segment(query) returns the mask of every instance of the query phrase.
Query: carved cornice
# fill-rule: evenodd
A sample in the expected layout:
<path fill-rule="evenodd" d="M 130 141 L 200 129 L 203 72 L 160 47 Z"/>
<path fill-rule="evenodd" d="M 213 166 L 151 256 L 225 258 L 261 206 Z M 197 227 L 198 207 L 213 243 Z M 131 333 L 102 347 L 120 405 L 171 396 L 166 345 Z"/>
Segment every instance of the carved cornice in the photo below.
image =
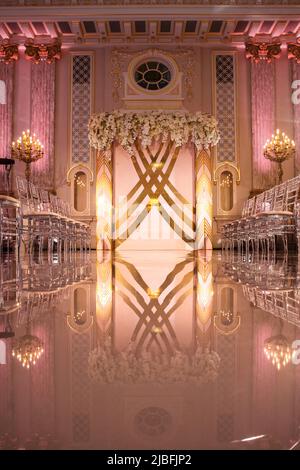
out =
<path fill-rule="evenodd" d="M 50 44 L 35 44 L 33 40 L 27 40 L 25 44 L 25 56 L 27 60 L 30 60 L 36 64 L 43 62 L 50 64 L 57 60 L 61 58 L 61 45 L 60 41 L 56 40 Z"/>
<path fill-rule="evenodd" d="M 0 62 L 7 64 L 11 63 L 19 59 L 18 47 L 17 45 L 11 44 L 7 41 L 3 41 L 0 45 Z"/>
<path fill-rule="evenodd" d="M 281 51 L 281 42 L 272 42 L 268 43 L 264 42 L 252 42 L 250 41 L 245 44 L 246 50 L 246 58 L 253 62 L 257 63 L 261 61 L 265 61 L 270 64 L 274 59 L 279 58 Z"/>
<path fill-rule="evenodd" d="M 287 48 L 288 52 L 288 58 L 291 59 L 295 60 L 297 64 L 300 64 L 300 43 L 289 43 Z"/>
<path fill-rule="evenodd" d="M 143 55 L 146 53 L 154 56 L 158 53 L 159 54 L 164 54 L 168 56 L 169 55 L 173 57 L 183 57 L 192 56 L 194 53 L 193 49 L 179 48 L 176 51 L 157 48 L 149 48 L 137 51 L 138 50 L 131 50 L 124 48 L 119 48 L 117 49 L 113 49 L 112 54 L 121 58 L 129 58 L 134 56 Z"/>

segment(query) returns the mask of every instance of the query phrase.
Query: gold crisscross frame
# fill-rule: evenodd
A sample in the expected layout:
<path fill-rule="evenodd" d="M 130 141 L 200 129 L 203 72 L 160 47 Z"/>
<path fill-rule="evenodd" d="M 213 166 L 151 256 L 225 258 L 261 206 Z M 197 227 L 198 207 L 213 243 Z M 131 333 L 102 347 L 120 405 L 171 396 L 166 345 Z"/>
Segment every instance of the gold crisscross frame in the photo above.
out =
<path fill-rule="evenodd" d="M 134 146 L 135 152 L 131 159 L 133 165 L 137 175 L 138 180 L 124 199 L 123 205 L 116 205 L 116 217 L 113 237 L 116 249 L 135 232 L 148 215 L 153 208 L 152 201 L 156 201 L 155 206 L 158 210 L 161 216 L 175 233 L 185 242 L 190 246 L 194 246 L 196 225 L 195 224 L 195 208 L 193 203 L 187 200 L 185 196 L 175 187 L 171 180 L 171 176 L 178 158 L 180 151 L 180 147 L 175 147 L 174 142 L 160 143 L 155 151 L 149 147 L 142 147 L 138 141 Z"/>
<path fill-rule="evenodd" d="M 161 143 L 153 147 L 143 147 L 137 140 L 134 146 L 134 154 L 129 163 L 134 166 L 138 179 L 123 200 L 113 208 L 113 161 L 114 149 L 105 153 L 98 152 L 97 159 L 97 248 L 102 249 L 112 249 L 121 247 L 124 242 L 134 234 L 148 215 L 153 209 L 154 205 L 175 235 L 182 239 L 190 249 L 212 249 L 212 191 L 210 154 L 208 150 L 195 151 L 194 170 L 194 201 L 190 201 L 173 185 L 171 175 L 177 161 L 181 148 L 175 146 L 174 142 Z"/>
<path fill-rule="evenodd" d="M 131 263 L 118 256 L 114 259 L 115 265 L 115 275 L 117 288 L 117 294 L 130 309 L 138 318 L 130 340 L 135 343 L 135 351 L 148 350 L 154 346 L 161 352 L 173 353 L 174 349 L 180 350 L 180 345 L 172 321 L 172 317 L 188 297 L 193 294 L 195 277 L 194 274 L 194 268 L 195 264 L 193 255 L 189 254 L 181 261 L 175 265 L 158 288 L 156 297 L 151 296 L 151 289 L 136 267 Z"/>

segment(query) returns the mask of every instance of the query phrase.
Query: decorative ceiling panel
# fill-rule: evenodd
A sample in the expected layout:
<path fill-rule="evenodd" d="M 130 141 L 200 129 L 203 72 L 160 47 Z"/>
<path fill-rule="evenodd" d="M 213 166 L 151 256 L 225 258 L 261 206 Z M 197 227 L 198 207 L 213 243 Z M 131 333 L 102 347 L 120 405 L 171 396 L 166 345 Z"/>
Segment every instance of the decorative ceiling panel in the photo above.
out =
<path fill-rule="evenodd" d="M 22 44 L 28 37 L 47 42 L 47 38 L 59 37 L 63 45 L 69 46 L 73 44 L 99 46 L 124 44 L 137 45 L 162 44 L 207 45 L 222 43 L 244 44 L 250 37 L 265 41 L 277 37 L 283 43 L 300 41 L 300 15 L 299 0 L 0 0 L 0 40 L 9 39 L 16 44 Z"/>

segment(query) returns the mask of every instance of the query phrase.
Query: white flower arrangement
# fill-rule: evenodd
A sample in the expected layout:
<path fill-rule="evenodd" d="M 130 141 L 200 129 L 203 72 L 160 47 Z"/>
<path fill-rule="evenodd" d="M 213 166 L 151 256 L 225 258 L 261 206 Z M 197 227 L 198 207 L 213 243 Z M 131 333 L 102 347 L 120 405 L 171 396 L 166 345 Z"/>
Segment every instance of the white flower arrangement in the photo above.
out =
<path fill-rule="evenodd" d="M 145 112 L 142 113 L 117 110 L 111 113 L 105 112 L 93 115 L 90 119 L 89 124 L 89 137 L 90 145 L 98 150 L 105 152 L 110 149 L 115 140 L 131 155 L 133 155 L 133 146 L 136 140 L 139 140 L 144 147 L 150 146 L 153 141 L 162 139 L 162 142 L 167 142 L 169 138 L 178 147 L 182 146 L 190 141 L 194 144 L 198 151 L 203 149 L 207 149 L 217 144 L 220 138 L 216 119 L 211 115 L 199 112 L 191 113 L 183 111 L 171 112 L 167 112 L 162 110 Z"/>
<path fill-rule="evenodd" d="M 161 354 L 150 352 L 143 352 L 137 355 L 134 351 L 132 342 L 126 350 L 122 352 L 113 352 L 110 340 L 108 337 L 102 345 L 91 351 L 89 356 L 88 371 L 89 376 L 92 380 L 103 384 L 116 383 L 186 383 L 193 384 L 198 386 L 204 383 L 212 382 L 217 378 L 220 362 L 219 355 L 214 351 L 210 351 L 199 346 L 192 355 L 182 351 L 177 351 L 172 355 Z"/>

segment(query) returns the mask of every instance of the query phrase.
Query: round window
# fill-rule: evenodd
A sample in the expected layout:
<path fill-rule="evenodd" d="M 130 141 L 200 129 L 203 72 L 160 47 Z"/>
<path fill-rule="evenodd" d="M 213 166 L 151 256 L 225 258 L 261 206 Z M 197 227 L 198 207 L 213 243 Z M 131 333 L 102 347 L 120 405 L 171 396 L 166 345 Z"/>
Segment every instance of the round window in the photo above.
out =
<path fill-rule="evenodd" d="M 164 88 L 170 83 L 171 79 L 171 72 L 169 68 L 163 63 L 158 61 L 148 61 L 141 64 L 136 68 L 134 76 L 136 83 L 141 87 L 147 90 L 159 90 Z"/>

